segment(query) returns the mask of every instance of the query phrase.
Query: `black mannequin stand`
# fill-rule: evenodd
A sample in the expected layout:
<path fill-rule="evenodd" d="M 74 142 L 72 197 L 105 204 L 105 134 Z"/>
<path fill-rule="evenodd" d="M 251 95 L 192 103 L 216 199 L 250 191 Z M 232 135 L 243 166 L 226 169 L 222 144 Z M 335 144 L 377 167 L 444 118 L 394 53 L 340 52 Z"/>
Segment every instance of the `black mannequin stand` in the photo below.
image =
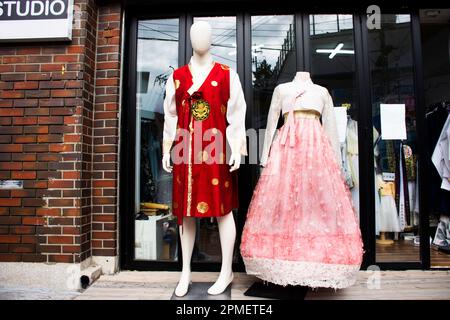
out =
<path fill-rule="evenodd" d="M 310 287 L 304 286 L 294 286 L 290 285 L 286 286 L 279 285 L 268 282 L 255 282 L 250 286 L 248 290 L 244 292 L 244 295 L 247 296 L 259 297 L 272 299 L 287 300 L 304 300 L 309 288 Z"/>

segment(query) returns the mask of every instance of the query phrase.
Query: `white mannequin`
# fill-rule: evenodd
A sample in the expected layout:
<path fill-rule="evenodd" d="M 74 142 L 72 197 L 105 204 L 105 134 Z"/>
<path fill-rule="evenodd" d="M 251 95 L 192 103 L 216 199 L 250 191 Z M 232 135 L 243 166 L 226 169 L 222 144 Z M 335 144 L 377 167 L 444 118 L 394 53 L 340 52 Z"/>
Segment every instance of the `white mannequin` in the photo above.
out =
<path fill-rule="evenodd" d="M 198 89 L 196 86 L 201 84 L 203 79 L 207 76 L 213 65 L 213 60 L 210 53 L 212 29 L 208 22 L 200 21 L 194 23 L 190 30 L 190 34 L 193 52 L 190 68 L 193 78 L 193 86 L 187 91 L 191 94 Z M 208 294 L 215 295 L 222 293 L 233 280 L 232 263 L 236 232 L 234 218 L 232 212 L 217 218 L 219 230 L 222 254 L 222 264 L 220 274 L 215 284 L 208 289 Z M 190 262 L 195 241 L 196 227 L 195 218 L 189 217 L 184 217 L 183 224 L 180 228 L 184 229 L 180 233 L 182 252 L 182 270 L 179 282 L 175 290 L 175 296 L 184 296 L 188 292 L 191 276 Z M 230 172 L 237 170 L 240 166 L 241 160 L 241 155 L 238 150 L 232 148 L 232 152 L 229 163 L 231 167 Z M 170 163 L 170 153 L 164 153 L 162 161 L 163 169 L 167 172 L 171 173 L 173 168 Z"/>

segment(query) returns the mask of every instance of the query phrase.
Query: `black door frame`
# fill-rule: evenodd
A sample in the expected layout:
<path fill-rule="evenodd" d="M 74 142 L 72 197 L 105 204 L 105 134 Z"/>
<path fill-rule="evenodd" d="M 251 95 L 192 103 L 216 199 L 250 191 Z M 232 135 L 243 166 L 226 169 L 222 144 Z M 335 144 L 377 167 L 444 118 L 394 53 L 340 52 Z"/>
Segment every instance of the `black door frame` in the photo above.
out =
<path fill-rule="evenodd" d="M 140 19 L 178 18 L 180 22 L 179 43 L 179 65 L 187 64 L 192 51 L 187 35 L 194 16 L 236 16 L 237 32 L 237 70 L 243 86 L 248 108 L 246 119 L 247 127 L 252 127 L 253 93 L 251 78 L 251 16 L 258 15 L 288 14 L 294 15 L 296 42 L 297 70 L 310 70 L 309 46 L 309 14 L 330 13 L 352 14 L 355 51 L 355 69 L 359 92 L 358 129 L 360 154 L 359 158 L 360 196 L 360 221 L 365 249 L 363 270 L 375 264 L 382 269 L 430 269 L 430 248 L 428 230 L 427 196 L 422 190 L 426 183 L 427 161 L 419 161 L 420 246 L 420 261 L 389 263 L 376 262 L 375 231 L 374 175 L 372 167 L 366 165 L 373 162 L 373 145 L 363 141 L 372 141 L 372 116 L 371 93 L 368 48 L 368 32 L 366 26 L 366 16 L 362 10 L 339 12 L 325 12 L 306 10 L 251 11 L 247 10 L 235 11 L 217 9 L 173 12 L 168 14 L 171 10 L 158 9 L 146 7 L 126 8 L 125 14 L 124 81 L 121 118 L 120 179 L 120 222 L 119 226 L 120 252 L 120 269 L 131 270 L 153 270 L 176 271 L 181 270 L 181 250 L 178 250 L 178 261 L 148 261 L 134 260 L 134 215 L 129 213 L 134 210 L 135 180 L 134 166 L 135 162 L 135 140 L 128 137 L 135 137 L 136 99 L 137 25 Z M 425 143 L 426 139 L 424 127 L 425 113 L 421 53 L 420 24 L 418 11 L 395 10 L 391 13 L 407 13 L 411 15 L 411 32 L 413 44 L 414 78 L 416 100 L 417 130 L 417 137 L 420 155 L 426 156 Z M 240 237 L 248 206 L 258 175 L 259 166 L 243 164 L 240 170 L 239 194 L 241 206 L 237 215 L 237 243 L 240 243 Z M 192 264 L 192 271 L 220 271 L 220 263 L 197 262 Z M 233 265 L 234 271 L 245 271 L 243 262 L 239 254 L 239 261 Z"/>

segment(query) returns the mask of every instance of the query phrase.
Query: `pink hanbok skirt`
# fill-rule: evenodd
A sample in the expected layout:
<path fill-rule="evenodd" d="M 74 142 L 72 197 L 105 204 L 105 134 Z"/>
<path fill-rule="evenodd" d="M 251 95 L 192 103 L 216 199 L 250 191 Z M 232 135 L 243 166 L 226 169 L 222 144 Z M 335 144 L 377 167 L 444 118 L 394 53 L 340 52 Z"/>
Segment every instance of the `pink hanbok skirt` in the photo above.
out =
<path fill-rule="evenodd" d="M 316 287 L 345 288 L 354 284 L 362 261 L 363 247 L 356 211 L 352 205 L 351 194 L 347 187 L 328 138 L 325 133 L 318 117 L 297 117 L 290 113 L 287 121 L 279 131 L 272 145 L 267 165 L 262 171 L 251 201 L 244 228 L 240 247 L 247 273 L 269 282 L 281 285 L 298 285 Z"/>

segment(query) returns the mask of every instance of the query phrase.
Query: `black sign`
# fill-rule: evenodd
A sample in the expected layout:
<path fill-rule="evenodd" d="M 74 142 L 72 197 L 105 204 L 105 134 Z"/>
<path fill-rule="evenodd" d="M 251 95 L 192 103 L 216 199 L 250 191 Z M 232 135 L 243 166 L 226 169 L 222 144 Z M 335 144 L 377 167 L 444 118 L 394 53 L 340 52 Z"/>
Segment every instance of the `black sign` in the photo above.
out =
<path fill-rule="evenodd" d="M 68 16 L 69 0 L 30 0 L 8 1 L 4 1 L 0 0 L 0 21 L 17 20 L 31 20 L 54 19 L 66 19 Z"/>

